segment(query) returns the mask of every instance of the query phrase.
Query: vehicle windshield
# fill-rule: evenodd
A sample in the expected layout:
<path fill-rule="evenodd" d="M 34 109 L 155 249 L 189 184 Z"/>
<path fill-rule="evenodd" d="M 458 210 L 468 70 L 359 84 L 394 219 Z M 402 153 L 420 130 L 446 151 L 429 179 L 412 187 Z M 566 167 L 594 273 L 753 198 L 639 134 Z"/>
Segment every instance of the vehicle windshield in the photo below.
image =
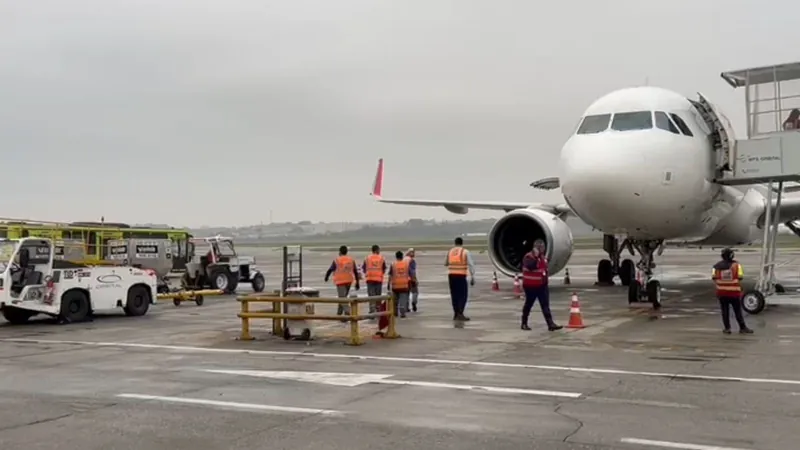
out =
<path fill-rule="evenodd" d="M 16 247 L 16 243 L 12 242 L 0 242 L 0 272 L 4 272 L 10 261 L 14 253 Z"/>
<path fill-rule="evenodd" d="M 220 241 L 216 244 L 218 244 L 218 249 L 220 253 L 220 256 L 228 256 L 230 257 L 235 256 L 235 253 L 232 242 L 226 241 Z"/>

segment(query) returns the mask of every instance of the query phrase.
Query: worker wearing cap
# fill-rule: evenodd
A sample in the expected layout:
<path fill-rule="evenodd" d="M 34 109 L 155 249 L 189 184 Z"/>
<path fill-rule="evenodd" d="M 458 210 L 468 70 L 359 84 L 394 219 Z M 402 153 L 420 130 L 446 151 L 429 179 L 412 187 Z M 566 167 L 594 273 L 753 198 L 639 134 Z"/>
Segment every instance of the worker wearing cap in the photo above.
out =
<path fill-rule="evenodd" d="M 388 277 L 389 279 L 387 288 L 394 294 L 395 301 L 394 304 L 394 316 L 398 315 L 404 319 L 408 310 L 409 302 L 410 282 L 417 276 L 412 268 L 408 260 L 404 259 L 402 251 L 397 251 L 395 255 L 397 259 L 390 265 Z"/>
<path fill-rule="evenodd" d="M 474 263 L 471 254 L 467 249 L 463 248 L 463 240 L 460 236 L 454 239 L 455 246 L 449 250 L 445 260 L 445 265 L 448 269 L 448 279 L 452 305 L 454 314 L 453 320 L 467 321 L 471 319 L 464 314 L 468 299 L 468 285 L 467 278 L 470 277 L 469 284 L 474 286 L 474 274 L 475 276 Z"/>
<path fill-rule="evenodd" d="M 409 270 L 416 275 L 411 279 L 410 284 L 410 295 L 411 307 L 412 311 L 417 312 L 418 310 L 418 295 L 419 297 L 418 288 L 419 283 L 416 274 L 416 269 L 415 252 L 414 248 L 409 248 L 406 253 L 405 259 L 409 264 Z"/>
<path fill-rule="evenodd" d="M 366 257 L 362 265 L 362 270 L 365 276 L 367 287 L 367 294 L 372 297 L 382 295 L 382 288 L 384 279 L 384 275 L 387 269 L 386 261 L 380 253 L 380 247 L 374 244 L 371 249 L 372 253 Z M 377 306 L 377 302 L 370 301 L 369 304 L 369 313 L 375 313 Z"/>
<path fill-rule="evenodd" d="M 340 298 L 347 298 L 352 284 L 355 283 L 355 289 L 360 291 L 360 278 L 356 264 L 352 257 L 348 256 L 348 247 L 343 245 L 339 250 L 339 256 L 334 260 L 326 273 L 324 280 L 327 282 L 332 274 L 334 283 L 337 289 L 337 296 Z M 339 304 L 337 311 L 337 315 L 350 315 L 349 306 Z"/>
<path fill-rule="evenodd" d="M 741 281 L 743 277 L 743 271 L 742 267 L 734 258 L 735 254 L 731 248 L 724 248 L 721 253 L 722 260 L 718 262 L 713 266 L 712 273 L 712 279 L 715 285 L 716 295 L 720 304 L 724 328 L 723 331 L 726 335 L 731 333 L 731 329 L 729 313 L 732 306 L 739 328 L 739 332 L 743 334 L 750 334 L 754 332 L 746 326 L 743 316 L 741 300 L 742 292 Z"/>

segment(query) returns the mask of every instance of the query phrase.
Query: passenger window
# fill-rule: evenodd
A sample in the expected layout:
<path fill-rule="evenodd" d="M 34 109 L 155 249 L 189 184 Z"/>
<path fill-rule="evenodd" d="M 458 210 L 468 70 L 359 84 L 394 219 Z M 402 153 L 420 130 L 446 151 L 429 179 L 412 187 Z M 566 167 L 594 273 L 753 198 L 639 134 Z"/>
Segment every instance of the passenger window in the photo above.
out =
<path fill-rule="evenodd" d="M 603 132 L 608 128 L 611 116 L 610 114 L 603 114 L 599 115 L 591 115 L 584 118 L 577 131 L 577 134 L 591 134 Z"/>
<path fill-rule="evenodd" d="M 617 131 L 645 130 L 653 128 L 653 120 L 651 111 L 637 111 L 635 112 L 615 113 L 612 123 L 611 128 Z"/>
<path fill-rule="evenodd" d="M 665 112 L 659 111 L 655 111 L 655 123 L 657 128 L 668 131 L 675 134 L 680 134 L 676 126 L 669 118 Z"/>
<path fill-rule="evenodd" d="M 687 125 L 678 115 L 674 113 L 670 113 L 670 116 L 683 134 L 687 136 L 693 136 L 693 134 Z"/>

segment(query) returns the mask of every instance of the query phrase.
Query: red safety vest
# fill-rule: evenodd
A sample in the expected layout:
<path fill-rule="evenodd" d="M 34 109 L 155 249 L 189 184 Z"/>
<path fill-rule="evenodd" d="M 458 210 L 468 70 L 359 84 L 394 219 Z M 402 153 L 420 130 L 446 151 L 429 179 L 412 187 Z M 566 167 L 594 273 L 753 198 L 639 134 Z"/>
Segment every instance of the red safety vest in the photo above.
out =
<path fill-rule="evenodd" d="M 717 297 L 741 297 L 742 293 L 741 278 L 740 279 L 741 267 L 736 261 L 726 270 L 713 269 L 712 278 L 715 284 L 715 289 Z"/>
<path fill-rule="evenodd" d="M 523 287 L 530 287 L 532 288 L 541 287 L 547 284 L 548 270 L 546 260 L 544 257 L 535 257 L 531 252 L 525 255 L 523 261 L 522 280 Z M 537 268 L 534 270 L 530 270 L 525 267 L 525 262 L 531 258 L 537 259 Z"/>

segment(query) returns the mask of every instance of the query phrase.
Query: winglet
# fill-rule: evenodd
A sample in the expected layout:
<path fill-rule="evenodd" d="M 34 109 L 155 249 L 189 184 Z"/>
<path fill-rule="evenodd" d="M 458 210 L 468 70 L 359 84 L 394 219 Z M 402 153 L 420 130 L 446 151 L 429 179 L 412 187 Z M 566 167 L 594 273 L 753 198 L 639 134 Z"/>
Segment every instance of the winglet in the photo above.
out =
<path fill-rule="evenodd" d="M 379 158 L 377 170 L 374 181 L 371 195 L 377 199 L 382 199 L 383 178 L 384 172 L 384 167 L 383 158 Z"/>

